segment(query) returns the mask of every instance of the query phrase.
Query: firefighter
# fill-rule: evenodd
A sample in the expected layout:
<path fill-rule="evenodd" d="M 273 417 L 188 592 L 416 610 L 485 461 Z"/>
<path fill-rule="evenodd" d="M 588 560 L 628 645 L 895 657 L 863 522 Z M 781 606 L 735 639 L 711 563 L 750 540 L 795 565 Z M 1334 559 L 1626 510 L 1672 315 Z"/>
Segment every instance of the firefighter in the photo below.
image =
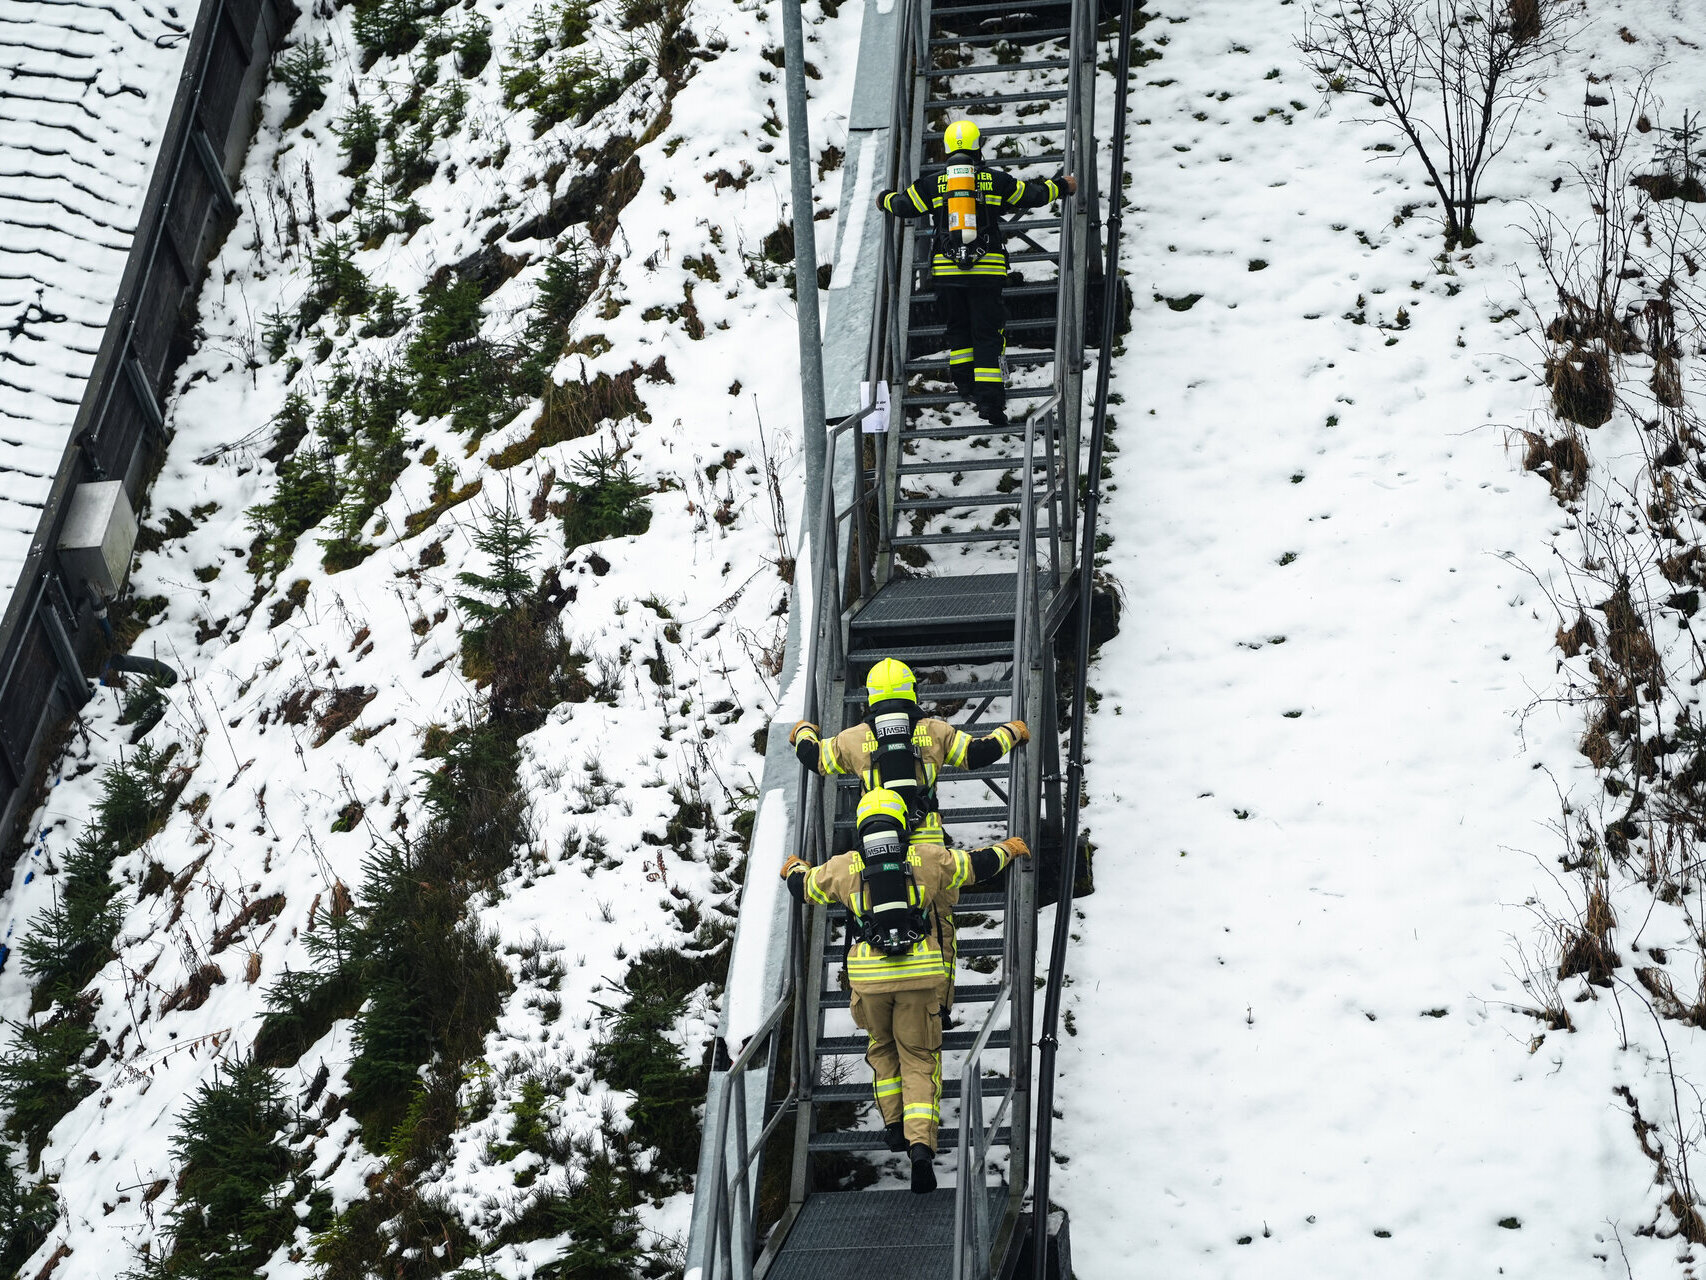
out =
<path fill-rule="evenodd" d="M 1011 720 L 978 739 L 941 719 L 920 715 L 913 671 L 903 662 L 890 658 L 874 663 L 867 675 L 867 717 L 827 741 L 819 740 L 819 726 L 803 719 L 796 724 L 789 738 L 802 765 L 827 776 L 851 774 L 859 778 L 866 792 L 881 785 L 901 795 L 907 802 L 909 839 L 920 844 L 947 844 L 936 797 L 936 781 L 941 767 L 985 768 L 1030 738 L 1024 720 Z M 956 961 L 956 932 L 951 916 L 946 921 L 943 937 L 951 988 L 944 1006 L 944 1019 L 951 1028 L 952 982 Z"/>
<path fill-rule="evenodd" d="M 789 739 L 801 764 L 826 776 L 849 774 L 859 777 L 865 791 L 881 785 L 900 793 L 907 800 L 913 840 L 926 843 L 946 843 L 936 798 L 936 782 L 941 767 L 983 769 L 1031 738 L 1024 720 L 1011 720 L 978 739 L 939 718 L 920 715 L 914 671 L 897 659 L 885 658 L 872 665 L 867 674 L 867 717 L 826 741 L 820 739 L 818 725 L 804 720 L 796 722 Z"/>
<path fill-rule="evenodd" d="M 909 1153 L 912 1191 L 920 1194 L 935 1190 L 934 1156 L 940 1120 L 942 1009 L 952 983 L 939 923 L 950 915 L 962 887 L 994 877 L 1015 857 L 1031 856 L 1025 842 L 1016 836 L 975 851 L 951 850 L 938 843 L 909 841 L 907 802 L 894 791 L 876 787 L 861 798 L 857 812 L 858 847 L 814 868 L 798 857 L 790 857 L 780 872 L 795 900 L 825 906 L 838 901 L 851 913 L 848 970 L 851 1014 L 856 1025 L 868 1033 L 867 1060 L 889 1150 Z"/>
<path fill-rule="evenodd" d="M 938 305 L 945 323 L 950 369 L 956 388 L 991 425 L 1006 425 L 1006 394 L 1003 376 L 1006 314 L 1002 293 L 1009 268 L 999 219 L 1009 210 L 1039 207 L 1076 192 L 1076 178 L 1066 175 L 1040 181 L 1025 182 L 1002 170 L 985 167 L 980 150 L 980 130 L 969 119 L 952 122 L 943 134 L 948 164 L 941 174 L 915 182 L 901 190 L 885 189 L 875 199 L 882 212 L 904 219 L 931 216 L 936 232 L 932 271 Z"/>

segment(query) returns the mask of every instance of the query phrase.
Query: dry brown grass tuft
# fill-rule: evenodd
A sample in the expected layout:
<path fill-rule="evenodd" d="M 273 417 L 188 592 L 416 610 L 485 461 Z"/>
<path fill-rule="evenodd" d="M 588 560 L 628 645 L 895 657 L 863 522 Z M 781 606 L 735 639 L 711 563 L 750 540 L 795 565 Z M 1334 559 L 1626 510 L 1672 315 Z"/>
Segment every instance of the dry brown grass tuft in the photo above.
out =
<path fill-rule="evenodd" d="M 1610 419 L 1615 404 L 1615 387 L 1608 352 L 1599 344 L 1586 345 L 1572 341 L 1562 356 L 1548 357 L 1545 363 L 1545 380 L 1550 389 L 1553 409 L 1558 418 L 1592 428 L 1602 425 Z"/>
<path fill-rule="evenodd" d="M 1559 627 L 1556 633 L 1556 643 L 1566 657 L 1575 657 L 1585 650 L 1593 649 L 1597 642 L 1597 637 L 1590 620 L 1586 618 L 1585 613 L 1578 613 L 1576 621 L 1569 628 Z"/>
<path fill-rule="evenodd" d="M 1621 960 L 1610 940 L 1610 935 L 1616 924 L 1615 914 L 1604 892 L 1604 883 L 1600 880 L 1590 889 L 1581 921 L 1576 925 L 1562 924 L 1562 946 L 1558 975 L 1560 979 L 1580 974 L 1591 984 L 1604 987 L 1611 986 L 1613 971 L 1621 965 Z"/>
<path fill-rule="evenodd" d="M 355 721 L 367 704 L 377 696 L 377 690 L 360 686 L 352 686 L 331 691 L 330 703 L 316 716 L 317 731 L 313 744 L 316 748 L 321 746 L 337 733 Z"/>
<path fill-rule="evenodd" d="M 210 996 L 212 987 L 226 983 L 226 976 L 218 964 L 209 962 L 202 965 L 185 983 L 162 1001 L 159 1011 L 161 1015 L 180 1009 L 190 1011 L 200 1008 Z"/>
<path fill-rule="evenodd" d="M 606 421 L 644 415 L 644 405 L 635 391 L 635 378 L 644 372 L 637 364 L 619 375 L 598 374 L 595 378 L 550 385 L 545 391 L 541 412 L 526 436 L 489 456 L 488 463 L 496 469 L 508 469 L 532 457 L 541 449 L 561 442 L 590 436 Z"/>
<path fill-rule="evenodd" d="M 1513 38 L 1519 42 L 1527 42 L 1539 38 L 1543 29 L 1541 5 L 1538 0 L 1509 0 L 1508 10 Z"/>
<path fill-rule="evenodd" d="M 1561 503 L 1573 502 L 1580 497 L 1586 485 L 1590 466 L 1589 457 L 1575 429 L 1571 427 L 1555 440 L 1549 441 L 1539 433 L 1527 431 L 1521 432 L 1526 448 L 1523 464 L 1524 470 L 1537 473 L 1547 480 L 1554 498 Z"/>

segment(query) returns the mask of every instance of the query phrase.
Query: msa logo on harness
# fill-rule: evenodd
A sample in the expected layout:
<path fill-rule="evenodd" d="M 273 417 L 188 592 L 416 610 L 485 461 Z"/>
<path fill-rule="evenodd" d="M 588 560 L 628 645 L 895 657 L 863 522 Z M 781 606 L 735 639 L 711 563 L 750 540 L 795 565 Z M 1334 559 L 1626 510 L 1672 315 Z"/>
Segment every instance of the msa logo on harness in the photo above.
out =
<path fill-rule="evenodd" d="M 862 921 L 862 941 L 889 956 L 906 956 L 925 935 L 928 925 L 922 907 L 914 904 L 917 894 L 909 862 L 906 841 L 899 832 L 873 831 L 863 837 L 863 877 L 866 912 Z"/>
<path fill-rule="evenodd" d="M 945 182 L 946 226 L 941 237 L 943 253 L 952 259 L 960 269 L 970 269 L 986 255 L 988 240 L 981 233 L 979 214 L 983 200 L 978 188 L 977 166 L 968 164 L 949 164 L 946 169 Z"/>

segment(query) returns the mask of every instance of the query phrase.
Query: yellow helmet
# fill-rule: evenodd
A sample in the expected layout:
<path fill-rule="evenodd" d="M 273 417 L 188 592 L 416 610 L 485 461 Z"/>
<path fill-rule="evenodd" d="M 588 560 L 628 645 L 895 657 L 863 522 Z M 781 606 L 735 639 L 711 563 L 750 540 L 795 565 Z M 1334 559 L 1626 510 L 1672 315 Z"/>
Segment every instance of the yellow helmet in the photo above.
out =
<path fill-rule="evenodd" d="M 890 699 L 902 699 L 917 704 L 914 673 L 907 665 L 897 660 L 890 658 L 881 660 L 872 666 L 867 675 L 867 701 L 872 704 Z"/>
<path fill-rule="evenodd" d="M 862 828 L 868 820 L 879 818 L 891 819 L 903 832 L 907 825 L 907 804 L 894 790 L 878 787 L 866 792 L 859 801 L 856 812 L 856 827 Z"/>
<path fill-rule="evenodd" d="M 944 142 L 949 153 L 960 151 L 974 151 L 979 148 L 981 135 L 979 128 L 970 120 L 962 119 L 950 123 L 944 133 Z"/>

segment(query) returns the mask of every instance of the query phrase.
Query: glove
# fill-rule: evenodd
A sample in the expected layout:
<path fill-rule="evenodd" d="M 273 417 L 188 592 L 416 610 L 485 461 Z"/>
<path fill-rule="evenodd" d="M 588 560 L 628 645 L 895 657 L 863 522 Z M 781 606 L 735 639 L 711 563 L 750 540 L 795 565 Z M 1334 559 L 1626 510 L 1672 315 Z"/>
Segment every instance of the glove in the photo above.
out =
<path fill-rule="evenodd" d="M 1064 175 L 1056 180 L 1058 186 L 1062 186 L 1068 194 L 1075 194 L 1078 186 L 1077 179 L 1071 175 Z"/>
<path fill-rule="evenodd" d="M 783 864 L 780 874 L 781 878 L 785 883 L 796 871 L 803 872 L 809 872 L 811 864 L 796 856 L 792 856 Z"/>
<path fill-rule="evenodd" d="M 800 720 L 796 724 L 790 734 L 789 745 L 797 745 L 801 737 L 808 734 L 813 740 L 817 739 L 820 727 L 808 721 Z"/>
<path fill-rule="evenodd" d="M 1006 729 L 1012 737 L 1015 747 L 1029 741 L 1031 736 L 1024 721 L 1020 720 L 1012 720 L 1001 726 Z"/>
<path fill-rule="evenodd" d="M 995 847 L 1006 850 L 1009 862 L 1018 857 L 1031 858 L 1031 851 L 1025 842 L 1020 837 L 1012 836 L 998 843 Z"/>
<path fill-rule="evenodd" d="M 884 189 L 877 194 L 875 198 L 876 206 L 881 210 L 887 213 L 887 208 L 886 203 L 887 199 L 897 193 L 897 189 Z"/>

